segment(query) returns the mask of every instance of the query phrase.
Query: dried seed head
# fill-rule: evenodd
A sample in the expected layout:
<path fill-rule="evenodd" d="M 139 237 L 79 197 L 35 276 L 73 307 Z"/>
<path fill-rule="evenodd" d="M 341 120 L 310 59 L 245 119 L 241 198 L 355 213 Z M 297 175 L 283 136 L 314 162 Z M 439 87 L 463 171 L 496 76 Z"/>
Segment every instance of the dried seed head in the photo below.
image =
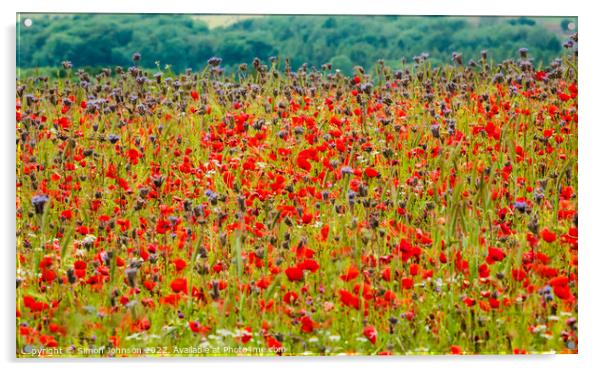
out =
<path fill-rule="evenodd" d="M 132 267 L 125 269 L 126 279 L 127 277 L 127 282 L 130 287 L 135 288 L 136 286 L 136 277 L 138 269 L 133 267 Z"/>
<path fill-rule="evenodd" d="M 462 59 L 462 53 L 453 52 L 452 55 L 452 59 L 456 64 L 461 65 L 462 65 L 463 60 Z"/>

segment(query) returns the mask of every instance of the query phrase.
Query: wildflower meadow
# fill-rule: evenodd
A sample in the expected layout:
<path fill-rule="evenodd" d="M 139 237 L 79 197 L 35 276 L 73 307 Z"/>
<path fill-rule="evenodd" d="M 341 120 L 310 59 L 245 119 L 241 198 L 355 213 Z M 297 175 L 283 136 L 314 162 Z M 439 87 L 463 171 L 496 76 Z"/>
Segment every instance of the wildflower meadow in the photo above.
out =
<path fill-rule="evenodd" d="M 211 57 L 202 68 L 175 72 L 160 65 L 143 67 L 144 53 L 133 53 L 129 66 L 106 66 L 93 73 L 66 61 L 57 61 L 61 74 L 27 73 L 16 81 L 17 204 L 16 289 L 17 357 L 129 357 L 357 355 L 578 353 L 578 134 L 577 35 L 573 34 L 551 64 L 535 63 L 526 48 L 515 50 L 513 59 L 497 60 L 485 50 L 470 59 L 456 51 L 445 64 L 432 64 L 427 52 L 405 60 L 399 69 L 380 61 L 370 68 L 357 66 L 349 73 L 329 64 L 292 68 L 286 56 L 254 59 L 227 71 L 220 56 Z"/>

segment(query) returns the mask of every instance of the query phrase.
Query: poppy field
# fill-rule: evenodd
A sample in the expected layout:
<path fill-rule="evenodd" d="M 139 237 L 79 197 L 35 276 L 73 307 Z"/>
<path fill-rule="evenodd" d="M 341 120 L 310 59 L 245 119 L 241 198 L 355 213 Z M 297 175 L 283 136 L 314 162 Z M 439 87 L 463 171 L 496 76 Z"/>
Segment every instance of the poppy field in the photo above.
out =
<path fill-rule="evenodd" d="M 75 357 L 498 354 L 578 353 L 578 201 L 578 116 L 577 55 L 569 50 L 546 66 L 532 62 L 527 49 L 520 49 L 513 60 L 496 61 L 485 51 L 469 62 L 455 52 L 447 65 L 433 65 L 425 53 L 395 69 L 380 61 L 369 71 L 357 66 L 348 76 L 330 65 L 292 69 L 286 59 L 255 60 L 232 71 L 223 70 L 220 57 L 209 58 L 204 69 L 176 73 L 165 69 L 140 67 L 141 54 L 133 54 L 131 66 L 105 68 L 95 75 L 63 61 L 61 76 L 32 75 L 16 79 L 17 205 L 16 289 L 17 357 Z M 568 48 L 578 41 L 575 33 Z"/>

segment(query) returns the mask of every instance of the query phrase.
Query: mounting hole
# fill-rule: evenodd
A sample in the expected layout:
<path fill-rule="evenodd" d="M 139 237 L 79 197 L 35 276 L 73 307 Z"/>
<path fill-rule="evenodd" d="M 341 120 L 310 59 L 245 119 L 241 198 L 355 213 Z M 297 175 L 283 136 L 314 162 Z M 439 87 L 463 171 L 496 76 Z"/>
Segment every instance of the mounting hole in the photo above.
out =
<path fill-rule="evenodd" d="M 572 31 L 575 30 L 576 27 L 574 23 L 572 22 L 567 25 L 568 30 Z"/>
<path fill-rule="evenodd" d="M 33 23 L 32 19 L 28 18 L 27 18 L 23 21 L 23 25 L 26 27 L 31 27 Z"/>

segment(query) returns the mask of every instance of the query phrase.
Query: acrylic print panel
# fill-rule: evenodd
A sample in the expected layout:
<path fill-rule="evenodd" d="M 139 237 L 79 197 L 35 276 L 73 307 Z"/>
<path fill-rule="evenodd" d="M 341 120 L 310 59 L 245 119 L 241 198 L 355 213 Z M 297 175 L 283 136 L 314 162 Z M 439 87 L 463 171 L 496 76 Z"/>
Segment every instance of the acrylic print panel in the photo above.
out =
<path fill-rule="evenodd" d="M 18 14 L 17 22 L 16 140 L 17 144 L 17 357 L 134 357 L 576 353 L 578 349 L 577 178 L 577 18 L 571 17 L 260 16 L 93 14 Z"/>

